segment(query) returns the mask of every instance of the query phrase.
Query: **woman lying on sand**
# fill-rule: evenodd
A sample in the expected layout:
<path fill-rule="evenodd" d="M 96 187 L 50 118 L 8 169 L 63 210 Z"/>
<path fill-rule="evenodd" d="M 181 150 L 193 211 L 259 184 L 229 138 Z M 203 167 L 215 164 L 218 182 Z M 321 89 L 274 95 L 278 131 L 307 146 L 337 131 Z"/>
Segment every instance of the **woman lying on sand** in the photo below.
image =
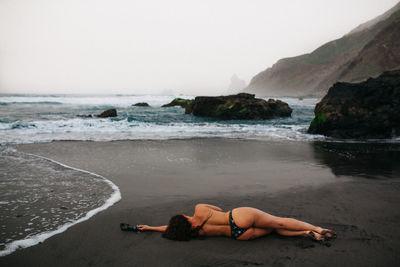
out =
<path fill-rule="evenodd" d="M 184 214 L 173 216 L 170 220 L 168 226 L 160 226 L 154 227 L 146 225 L 129 226 L 131 225 L 121 223 L 121 230 L 128 231 L 156 231 L 163 232 L 163 237 L 175 240 L 186 241 L 199 236 L 227 236 L 239 240 L 249 240 L 264 236 L 274 231 L 283 236 L 307 236 L 317 240 L 323 240 L 337 237 L 334 231 L 315 226 L 305 222 L 290 218 L 277 217 L 257 209 L 249 207 L 244 207 L 236 208 L 228 212 L 223 212 L 221 208 L 212 205 L 204 204 L 196 204 L 194 215 L 191 217 Z"/>

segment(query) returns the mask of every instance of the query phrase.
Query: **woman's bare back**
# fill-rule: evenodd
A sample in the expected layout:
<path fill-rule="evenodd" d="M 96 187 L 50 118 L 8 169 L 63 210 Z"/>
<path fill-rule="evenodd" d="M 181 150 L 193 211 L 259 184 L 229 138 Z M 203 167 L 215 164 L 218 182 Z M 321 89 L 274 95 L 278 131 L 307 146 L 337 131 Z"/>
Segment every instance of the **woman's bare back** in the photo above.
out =
<path fill-rule="evenodd" d="M 195 222 L 195 226 L 199 226 L 203 225 L 199 232 L 200 235 L 207 236 L 230 236 L 229 216 L 229 212 L 225 212 L 221 209 L 215 206 L 210 205 L 206 204 L 199 204 L 195 206 L 195 211 L 193 217 Z"/>
<path fill-rule="evenodd" d="M 209 225 L 229 225 L 229 217 L 228 212 L 225 212 L 220 209 L 217 209 L 217 207 L 208 205 L 206 204 L 200 204 L 196 205 L 195 210 L 193 217 L 200 226 L 204 221 L 205 223 Z"/>

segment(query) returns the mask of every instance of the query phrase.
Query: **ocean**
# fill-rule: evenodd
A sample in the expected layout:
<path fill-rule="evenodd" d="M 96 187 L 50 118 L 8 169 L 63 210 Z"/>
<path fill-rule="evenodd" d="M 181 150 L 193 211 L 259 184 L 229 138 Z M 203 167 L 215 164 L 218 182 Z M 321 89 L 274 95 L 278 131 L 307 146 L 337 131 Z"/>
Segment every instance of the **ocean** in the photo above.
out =
<path fill-rule="evenodd" d="M 220 121 L 209 118 L 201 118 L 184 114 L 184 109 L 178 107 L 162 108 L 161 105 L 168 103 L 176 97 L 191 99 L 195 96 L 175 95 L 162 96 L 144 95 L 0 95 L 0 144 L 19 144 L 45 142 L 60 140 L 80 140 L 101 141 L 124 140 L 140 140 L 144 139 L 153 140 L 213 137 L 236 138 L 253 138 L 302 141 L 311 140 L 323 140 L 324 136 L 308 135 L 306 131 L 313 116 L 313 110 L 319 99 L 309 99 L 283 98 L 293 109 L 292 117 L 265 121 Z M 109 108 L 117 108 L 118 117 L 101 119 L 97 118 L 87 118 L 86 115 L 96 115 Z M 135 107 L 131 105 L 140 102 L 147 102 L 151 107 Z"/>

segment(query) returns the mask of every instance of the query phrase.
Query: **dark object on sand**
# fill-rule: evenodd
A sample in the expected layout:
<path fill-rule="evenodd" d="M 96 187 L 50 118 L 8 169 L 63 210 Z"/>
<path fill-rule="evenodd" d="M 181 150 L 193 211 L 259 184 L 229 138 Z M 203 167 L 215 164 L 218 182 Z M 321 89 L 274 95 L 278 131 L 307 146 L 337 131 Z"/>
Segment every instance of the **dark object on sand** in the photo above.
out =
<path fill-rule="evenodd" d="M 103 118 L 112 117 L 116 117 L 117 115 L 117 113 L 116 109 L 110 109 L 108 110 L 107 110 L 103 112 L 99 115 L 96 117 Z"/>
<path fill-rule="evenodd" d="M 396 136 L 400 136 L 400 70 L 396 70 L 382 73 L 378 78 L 371 78 L 366 81 L 359 83 L 336 83 L 329 89 L 328 93 L 316 106 L 314 111 L 315 116 L 307 132 L 314 134 L 320 134 L 340 138 L 391 138 Z"/>
<path fill-rule="evenodd" d="M 140 102 L 132 105 L 133 106 L 143 107 L 147 107 L 150 105 L 148 103 L 144 102 Z"/>
<path fill-rule="evenodd" d="M 186 107 L 185 114 L 192 114 L 196 116 L 204 116 L 227 120 L 264 120 L 291 116 L 292 110 L 288 104 L 282 101 L 270 99 L 266 101 L 262 99 L 255 98 L 255 94 L 239 93 L 241 94 L 234 95 L 211 97 L 196 97 L 192 103 Z"/>
<path fill-rule="evenodd" d="M 170 107 L 179 106 L 186 109 L 189 105 L 190 106 L 193 101 L 193 100 L 178 98 L 177 97 L 169 103 L 161 106 L 164 107 Z"/>
<path fill-rule="evenodd" d="M 296 246 L 300 248 L 305 249 L 314 248 L 315 246 L 314 242 L 316 241 L 310 240 L 306 239 L 308 240 L 301 240 L 301 241 L 296 243 Z"/>
<path fill-rule="evenodd" d="M 128 224 L 124 223 L 120 223 L 120 229 L 123 231 L 128 231 L 139 232 L 143 232 L 136 227 L 138 226 L 132 226 Z"/>

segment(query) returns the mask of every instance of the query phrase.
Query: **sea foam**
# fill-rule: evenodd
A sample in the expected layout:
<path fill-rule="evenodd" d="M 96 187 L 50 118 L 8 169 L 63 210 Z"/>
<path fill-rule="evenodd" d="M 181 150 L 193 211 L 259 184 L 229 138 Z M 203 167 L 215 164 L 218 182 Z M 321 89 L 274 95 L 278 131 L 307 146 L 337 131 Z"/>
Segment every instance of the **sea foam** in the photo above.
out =
<path fill-rule="evenodd" d="M 69 166 L 45 157 L 21 152 L 9 147 L 1 147 L 0 160 L 0 168 L 12 167 L 3 171 L 1 188 L 2 196 L 1 204 L 2 208 L 2 231 L 10 236 L 14 231 L 6 228 L 14 227 L 17 231 L 11 236 L 2 237 L 2 248 L 0 256 L 8 255 L 18 249 L 29 247 L 37 244 L 56 234 L 61 233 L 73 225 L 89 219 L 97 213 L 106 209 L 121 199 L 121 194 L 119 188 L 109 180 L 102 176 L 94 173 Z M 37 172 L 32 166 L 40 167 L 41 172 L 46 172 L 48 175 L 31 179 L 15 179 L 19 174 L 12 173 L 15 165 L 9 166 L 12 161 L 18 161 L 32 172 Z M 83 188 L 91 188 L 86 192 L 80 192 L 72 188 L 73 193 L 68 193 L 68 188 L 73 186 L 68 179 L 80 180 L 79 189 L 83 183 L 88 185 Z M 5 214 L 14 215 L 18 210 L 27 214 L 7 218 Z M 54 178 L 46 179 L 44 187 L 39 181 L 48 177 Z M 60 203 L 68 203 L 69 207 L 59 207 Z M 66 172 L 66 177 L 53 177 Z M 22 189 L 25 193 L 22 198 L 18 193 Z M 15 177 L 7 185 L 8 177 Z M 61 189 L 53 194 L 49 189 L 57 190 L 57 188 Z M 74 199 L 77 195 L 81 195 L 81 199 Z M 110 190 L 101 185 L 103 182 Z M 95 191 L 98 195 L 88 194 Z M 45 199 L 46 203 L 39 203 Z M 12 200 L 12 196 L 18 196 Z M 8 205 L 9 210 L 4 209 Z M 27 172 L 22 174 L 26 176 Z M 17 184 L 18 188 L 13 185 Z M 8 197 L 11 199 L 3 199 Z"/>

